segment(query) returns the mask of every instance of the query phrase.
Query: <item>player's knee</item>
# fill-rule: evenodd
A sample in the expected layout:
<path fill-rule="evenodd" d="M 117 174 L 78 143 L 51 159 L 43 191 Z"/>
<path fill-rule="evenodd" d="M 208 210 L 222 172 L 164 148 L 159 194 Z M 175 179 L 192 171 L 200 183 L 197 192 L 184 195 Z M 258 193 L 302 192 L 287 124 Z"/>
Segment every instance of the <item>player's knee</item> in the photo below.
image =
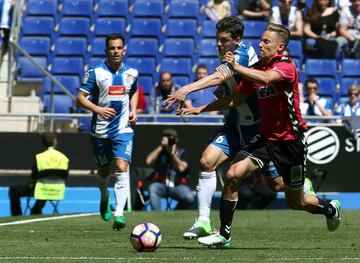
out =
<path fill-rule="evenodd" d="M 210 172 L 214 170 L 214 166 L 215 164 L 213 162 L 209 161 L 209 159 L 205 156 L 207 155 L 203 155 L 200 160 L 200 165 L 202 169 L 202 171 Z"/>
<path fill-rule="evenodd" d="M 128 168 L 128 164 L 122 163 L 121 164 L 117 164 L 116 167 L 116 172 L 121 173 L 127 172 Z"/>
<path fill-rule="evenodd" d="M 227 171 L 226 176 L 227 181 L 231 184 L 238 184 L 240 181 L 240 179 L 233 169 L 231 169 Z"/>

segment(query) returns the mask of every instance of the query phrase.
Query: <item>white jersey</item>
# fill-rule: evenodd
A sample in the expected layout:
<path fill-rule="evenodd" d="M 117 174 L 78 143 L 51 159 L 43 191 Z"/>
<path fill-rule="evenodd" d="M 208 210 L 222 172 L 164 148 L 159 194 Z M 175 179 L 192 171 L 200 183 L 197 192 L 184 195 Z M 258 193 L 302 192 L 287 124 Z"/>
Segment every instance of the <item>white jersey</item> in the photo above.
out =
<path fill-rule="evenodd" d="M 93 103 L 102 107 L 109 107 L 116 110 L 116 115 L 109 119 L 105 119 L 101 116 L 94 113 L 92 120 L 92 135 L 101 138 L 110 138 L 121 133 L 132 133 L 133 131 L 128 122 L 129 120 L 129 113 L 130 95 L 136 92 L 137 86 L 138 71 L 130 67 L 123 63 L 122 67 L 119 71 L 115 72 L 110 69 L 106 63 L 100 63 L 100 64 L 91 69 L 86 73 L 80 88 L 83 91 L 89 94 Z"/>

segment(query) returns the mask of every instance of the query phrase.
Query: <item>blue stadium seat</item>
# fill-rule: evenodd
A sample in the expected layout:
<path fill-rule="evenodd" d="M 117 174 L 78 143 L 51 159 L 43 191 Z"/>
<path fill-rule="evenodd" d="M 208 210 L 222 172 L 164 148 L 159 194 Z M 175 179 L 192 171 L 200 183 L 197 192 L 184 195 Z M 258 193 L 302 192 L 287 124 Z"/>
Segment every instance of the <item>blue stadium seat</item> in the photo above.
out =
<path fill-rule="evenodd" d="M 202 25 L 201 29 L 201 33 L 203 38 L 216 38 L 216 22 L 209 20 L 205 20 Z"/>
<path fill-rule="evenodd" d="M 220 62 L 218 58 L 199 58 L 197 64 L 203 64 L 207 65 L 210 74 L 214 72 L 217 66 L 218 67 L 220 64 Z"/>
<path fill-rule="evenodd" d="M 22 28 L 22 35 L 25 36 L 33 35 L 40 36 L 53 36 L 54 32 L 54 18 L 50 17 L 26 17 L 23 19 Z"/>
<path fill-rule="evenodd" d="M 74 76 L 54 76 L 56 80 L 63 84 L 74 96 L 77 92 L 77 90 L 80 86 L 80 82 L 78 77 Z M 51 80 L 47 77 L 44 80 L 43 86 L 41 92 L 43 95 L 47 94 L 51 94 L 51 86 L 53 85 L 54 93 L 57 94 L 64 94 L 64 92 L 55 84 L 52 84 Z"/>
<path fill-rule="evenodd" d="M 68 96 L 59 94 L 54 96 L 54 113 L 69 113 L 73 112 L 74 106 L 74 101 Z M 44 105 L 44 112 L 51 112 L 51 95 L 44 95 L 43 101 Z"/>
<path fill-rule="evenodd" d="M 156 39 L 136 38 L 131 38 L 128 42 L 127 55 L 130 56 L 135 56 L 150 57 L 159 58 L 159 53 L 158 49 L 159 45 L 158 41 Z"/>
<path fill-rule="evenodd" d="M 355 83 L 359 85 L 360 85 L 360 77 L 356 77 L 358 78 L 342 78 L 341 82 L 340 91 L 340 95 L 347 95 L 348 89 L 351 85 Z"/>
<path fill-rule="evenodd" d="M 217 44 L 215 40 L 211 39 L 202 39 L 200 42 L 199 52 L 199 56 L 202 57 L 218 57 L 217 46 Z"/>
<path fill-rule="evenodd" d="M 59 35 L 62 36 L 77 36 L 75 37 L 82 36 L 86 36 L 89 40 L 90 34 L 90 21 L 88 18 L 84 18 L 78 17 L 80 18 L 71 17 L 73 18 L 65 17 L 61 18 L 59 31 Z"/>
<path fill-rule="evenodd" d="M 78 17 L 82 16 L 91 18 L 93 15 L 93 1 L 91 0 L 62 0 L 63 4 L 62 13 L 63 16 L 71 16 Z"/>
<path fill-rule="evenodd" d="M 101 63 L 105 61 L 106 59 L 106 57 L 91 57 L 89 60 L 88 65 L 89 63 L 89 67 L 93 67 L 92 68 Z"/>
<path fill-rule="evenodd" d="M 105 18 L 97 18 L 95 22 L 95 37 L 102 36 L 106 36 L 115 33 L 119 33 L 123 35 L 125 35 L 126 27 L 126 22 L 124 18 L 107 18 L 103 17 Z"/>
<path fill-rule="evenodd" d="M 260 38 L 262 35 L 265 28 L 268 24 L 268 22 L 266 21 L 258 21 L 254 20 L 254 21 L 249 20 L 245 20 L 243 21 L 244 27 L 244 33 L 243 37 L 246 38 Z"/>
<path fill-rule="evenodd" d="M 52 68 L 51 72 L 54 74 L 63 75 L 75 75 L 80 76 L 81 79 L 83 75 L 83 59 L 78 57 L 55 57 L 52 62 Z"/>
<path fill-rule="evenodd" d="M 360 77 L 360 60 L 358 59 L 343 59 L 342 63 L 341 64 L 342 73 L 342 77 Z"/>
<path fill-rule="evenodd" d="M 336 60 L 326 59 L 307 59 L 305 63 L 305 71 L 308 76 L 314 76 L 331 77 L 335 79 L 337 79 L 337 65 Z"/>
<path fill-rule="evenodd" d="M 303 59 L 303 53 L 302 42 L 299 40 L 290 40 L 288 44 L 287 49 L 289 50 L 291 58 L 298 58 L 302 63 Z"/>
<path fill-rule="evenodd" d="M 175 83 L 181 86 L 184 86 L 190 83 L 190 78 L 186 76 L 174 76 L 173 79 Z"/>
<path fill-rule="evenodd" d="M 163 0 L 136 0 L 133 6 L 133 14 L 132 12 L 133 17 L 138 18 L 142 17 L 143 19 L 144 17 L 151 18 L 158 18 L 162 19 L 163 22 L 164 20 L 164 5 Z"/>
<path fill-rule="evenodd" d="M 99 38 L 95 38 L 92 43 L 91 46 L 91 52 L 92 56 L 105 56 L 105 47 L 106 49 L 105 41 L 105 37 L 101 37 Z"/>
<path fill-rule="evenodd" d="M 292 59 L 294 62 L 298 70 L 298 71 L 302 71 L 302 65 L 300 59 L 296 58 L 292 58 Z"/>
<path fill-rule="evenodd" d="M 140 75 L 138 79 L 138 85 L 141 85 L 143 89 L 145 95 L 150 95 L 153 88 L 154 84 L 153 78 L 150 76 L 144 76 Z"/>
<path fill-rule="evenodd" d="M 194 55 L 195 51 L 194 48 L 195 44 L 193 39 L 175 39 L 167 38 L 164 43 L 163 56 L 166 57 L 183 57 L 181 58 L 187 57 L 191 58 L 194 62 Z"/>
<path fill-rule="evenodd" d="M 26 3 L 26 15 L 29 16 L 51 16 L 56 17 L 57 15 L 58 2 L 55 0 L 40 0 L 42 1 L 36 0 L 27 0 Z"/>
<path fill-rule="evenodd" d="M 29 60 L 25 57 L 19 57 L 17 63 L 17 67 L 19 71 L 18 76 L 18 81 L 41 82 L 42 82 L 44 76 Z M 45 69 L 47 69 L 47 58 L 45 57 L 33 57 L 33 59 L 37 62 Z"/>
<path fill-rule="evenodd" d="M 56 40 L 55 45 L 55 55 L 60 56 L 80 56 L 84 58 L 85 58 L 87 51 L 87 42 L 85 38 L 77 37 L 61 37 Z"/>
<path fill-rule="evenodd" d="M 317 80 L 319 84 L 318 94 L 321 95 L 325 95 L 332 96 L 334 100 L 337 96 L 336 91 L 336 82 L 333 78 L 323 77 L 316 77 Z"/>
<path fill-rule="evenodd" d="M 191 59 L 183 58 L 176 59 L 172 58 L 164 58 L 162 61 L 160 69 L 161 72 L 166 71 L 170 72 L 174 75 L 181 75 L 189 77 L 189 79 L 191 79 L 193 74 L 192 71 L 192 64 Z"/>
<path fill-rule="evenodd" d="M 199 26 L 203 16 L 198 14 L 200 14 L 200 6 L 198 1 L 186 0 L 173 0 L 175 1 L 171 1 L 169 5 L 168 18 L 176 18 L 187 19 L 189 18 L 194 20 L 198 22 Z"/>
<path fill-rule="evenodd" d="M 167 25 L 166 32 L 166 36 L 169 37 L 186 37 L 190 38 L 197 39 L 197 30 L 196 21 L 189 19 L 169 19 Z"/>
<path fill-rule="evenodd" d="M 134 18 L 132 22 L 131 23 L 131 27 L 130 31 L 131 37 L 151 37 L 156 38 L 161 41 L 162 41 L 163 38 L 161 29 L 162 27 L 162 23 L 160 19 L 152 18 L 153 19 Z"/>
<path fill-rule="evenodd" d="M 98 9 L 97 13 L 98 17 L 123 17 L 127 19 L 129 11 L 128 10 L 128 4 L 127 0 L 99 0 L 98 5 Z"/>
<path fill-rule="evenodd" d="M 47 56 L 49 59 L 51 43 L 50 42 L 50 38 L 46 37 L 22 37 L 19 42 L 20 46 L 24 48 L 30 55 L 39 56 Z"/>
<path fill-rule="evenodd" d="M 125 64 L 127 64 L 132 67 L 138 70 L 140 75 L 149 75 L 153 77 L 153 79 L 156 79 L 157 77 L 156 66 L 156 62 L 154 58 L 148 58 L 136 57 L 138 58 L 133 57 L 129 57 L 125 59 Z"/>

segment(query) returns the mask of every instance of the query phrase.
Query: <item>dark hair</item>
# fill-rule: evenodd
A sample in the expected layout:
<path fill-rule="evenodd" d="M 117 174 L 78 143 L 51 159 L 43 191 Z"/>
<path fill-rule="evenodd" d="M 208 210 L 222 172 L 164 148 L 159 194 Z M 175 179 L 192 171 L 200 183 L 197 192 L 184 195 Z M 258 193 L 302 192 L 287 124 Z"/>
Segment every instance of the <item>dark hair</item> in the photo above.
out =
<path fill-rule="evenodd" d="M 243 24 L 239 18 L 234 16 L 230 16 L 222 19 L 216 24 L 216 28 L 217 32 L 225 32 L 230 33 L 232 38 L 234 39 L 238 37 L 242 38 L 243 36 L 244 27 Z"/>
<path fill-rule="evenodd" d="M 305 89 L 307 87 L 308 83 L 316 83 L 318 85 L 320 84 L 318 82 L 315 78 L 312 77 L 308 78 L 305 82 Z"/>
<path fill-rule="evenodd" d="M 56 136 L 55 133 L 44 133 L 41 138 L 42 140 L 42 142 L 45 147 L 49 147 L 54 146 L 56 140 Z"/>
<path fill-rule="evenodd" d="M 204 69 L 208 71 L 208 66 L 205 64 L 198 64 L 198 65 L 195 70 L 196 73 L 199 69 Z"/>
<path fill-rule="evenodd" d="M 318 19 L 321 15 L 320 10 L 317 3 L 317 0 L 315 0 L 312 5 L 308 11 L 307 15 L 306 16 L 305 20 L 309 22 L 313 22 Z M 330 0 L 329 1 L 328 7 L 333 6 L 333 2 L 334 1 Z"/>
<path fill-rule="evenodd" d="M 285 48 L 288 44 L 290 37 L 291 34 L 288 28 L 282 25 L 273 23 L 269 23 L 265 30 L 266 31 L 276 32 L 281 40 L 282 41 L 284 42 L 285 46 Z"/>
<path fill-rule="evenodd" d="M 106 48 L 108 48 L 108 44 L 110 40 L 112 40 L 121 39 L 124 45 L 126 44 L 125 39 L 121 34 L 112 34 L 107 36 L 105 41 L 106 43 Z"/>

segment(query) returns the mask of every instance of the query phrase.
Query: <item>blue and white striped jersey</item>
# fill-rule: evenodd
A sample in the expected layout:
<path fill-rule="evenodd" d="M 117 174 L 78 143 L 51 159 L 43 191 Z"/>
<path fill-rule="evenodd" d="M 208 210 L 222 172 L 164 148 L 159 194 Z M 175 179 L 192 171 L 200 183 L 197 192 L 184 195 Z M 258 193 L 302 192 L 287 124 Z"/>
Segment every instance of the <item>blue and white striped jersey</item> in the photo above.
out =
<path fill-rule="evenodd" d="M 89 94 L 93 103 L 102 107 L 110 107 L 116 110 L 117 114 L 113 117 L 109 119 L 105 119 L 101 116 L 94 113 L 92 120 L 92 135 L 101 138 L 112 138 L 112 137 L 122 133 L 132 133 L 133 131 L 128 122 L 129 120 L 129 110 L 130 98 L 129 94 L 135 93 L 137 89 L 137 85 L 138 71 L 130 67 L 123 63 L 122 67 L 119 71 L 115 72 L 110 69 L 106 63 L 101 63 L 93 68 L 89 69 L 85 76 L 79 89 Z"/>

